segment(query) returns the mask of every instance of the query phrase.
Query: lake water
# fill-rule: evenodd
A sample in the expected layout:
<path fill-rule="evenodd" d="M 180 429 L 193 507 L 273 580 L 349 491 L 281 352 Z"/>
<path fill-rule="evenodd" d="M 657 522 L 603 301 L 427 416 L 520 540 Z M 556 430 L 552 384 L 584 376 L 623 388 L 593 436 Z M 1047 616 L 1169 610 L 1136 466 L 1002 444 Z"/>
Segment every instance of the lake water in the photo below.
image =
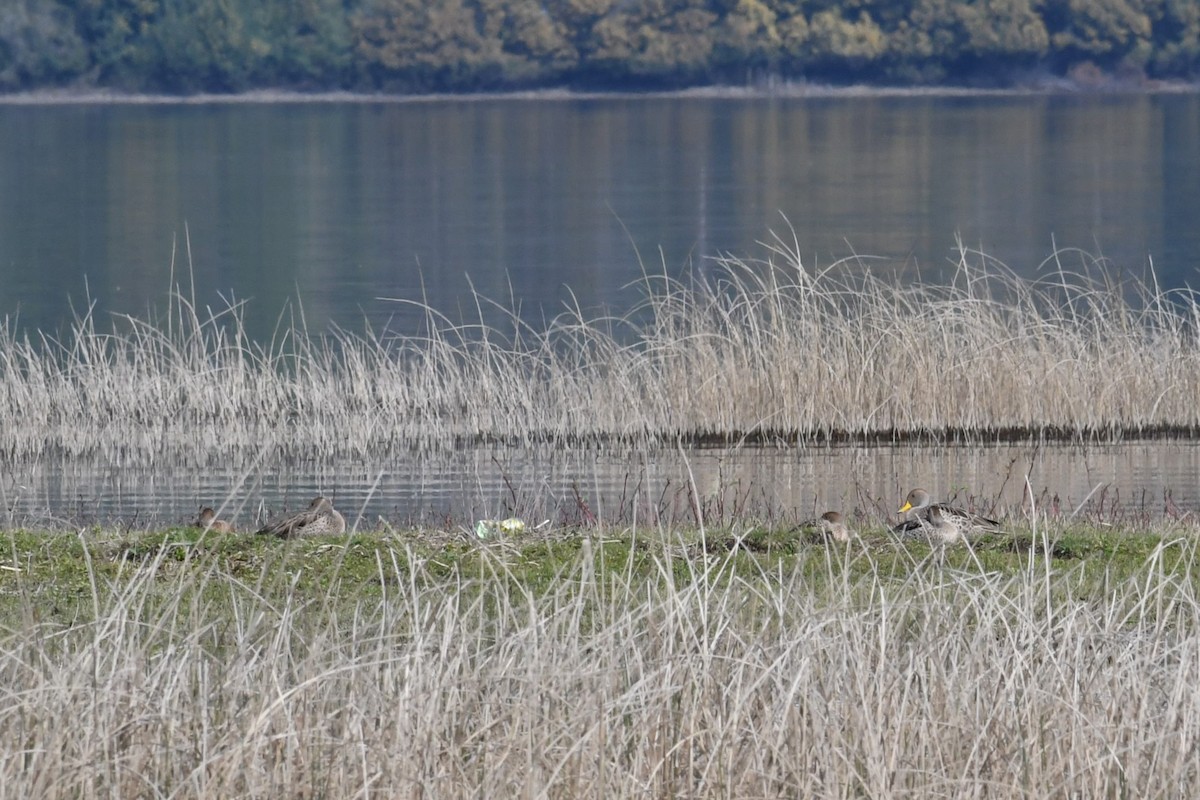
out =
<path fill-rule="evenodd" d="M 162 309 L 172 278 L 203 307 L 244 299 L 250 335 L 267 338 L 288 301 L 298 301 L 309 329 L 386 327 L 401 334 L 419 331 L 424 313 L 401 300 L 422 300 L 456 320 L 476 316 L 472 288 L 535 321 L 571 302 L 623 311 L 637 296 L 628 286 L 646 270 L 676 274 L 722 253 L 761 258 L 772 232 L 795 244 L 814 267 L 858 253 L 866 267 L 936 281 L 954 256 L 956 235 L 1025 276 L 1035 276 L 1055 245 L 1101 256 L 1114 268 L 1142 275 L 1151 261 L 1162 287 L 1200 286 L 1200 96 L 1195 94 L 1093 95 L 545 98 L 357 102 L 0 104 L 0 315 L 24 330 L 59 330 L 91 299 L 100 315 Z M 198 505 L 228 502 L 243 525 L 266 511 L 300 507 L 319 490 L 365 520 L 466 522 L 512 513 L 564 522 L 594 516 L 613 521 L 695 520 L 696 498 L 710 521 L 739 511 L 766 519 L 791 519 L 835 507 L 883 517 L 913 485 L 1009 507 L 1021 505 L 1026 473 L 1039 504 L 1058 494 L 1061 509 L 1114 501 L 1127 513 L 1163 514 L 1166 493 L 1185 511 L 1200 508 L 1200 448 L 1193 442 L 1152 442 L 1103 447 L 757 449 L 648 452 L 483 449 L 424 458 L 404 453 L 382 455 L 377 463 L 135 468 L 53 460 L 2 467 L 0 495 L 9 520 L 148 524 L 189 519 Z"/>
<path fill-rule="evenodd" d="M 785 525 L 836 508 L 876 523 L 892 517 L 910 488 L 926 487 L 936 495 L 988 513 L 1022 515 L 1032 505 L 1041 512 L 1113 522 L 1180 517 L 1200 522 L 1200 441 L 1157 441 L 1083 447 L 1015 445 L 968 447 L 713 448 L 673 450 L 479 448 L 435 456 L 395 452 L 370 463 L 337 461 L 244 468 L 214 466 L 203 470 L 166 464 L 150 469 L 61 461 L 6 465 L 0 497 L 7 519 L 0 517 L 0 526 L 45 522 L 59 528 L 117 521 L 136 527 L 191 521 L 200 505 L 226 505 L 223 515 L 251 529 L 269 513 L 304 508 L 316 493 L 329 494 L 351 523 L 371 529 L 387 524 L 470 527 L 475 519 L 519 516 L 533 523 L 549 520 L 556 526 L 597 521 L 626 525 L 639 524 L 759 522 Z"/>
<path fill-rule="evenodd" d="M 1200 94 L 760 98 L 642 97 L 295 103 L 0 105 L 0 315 L 18 315 L 26 328 L 56 330 L 89 295 L 101 311 L 145 315 L 148 307 L 161 308 L 171 283 L 172 242 L 177 248 L 174 278 L 203 305 L 222 306 L 224 297 L 248 300 L 247 322 L 254 336 L 267 337 L 288 299 L 299 299 L 311 331 L 333 324 L 360 331 L 364 320 L 408 334 L 423 318 L 418 309 L 378 298 L 422 299 L 456 319 L 476 316 L 469 287 L 536 320 L 573 297 L 585 307 L 625 307 L 632 295 L 623 288 L 646 270 L 675 274 L 720 253 L 759 258 L 772 232 L 796 243 L 812 267 L 859 253 L 873 269 L 895 268 L 936 280 L 955 253 L 955 236 L 1031 277 L 1056 246 L 1104 256 L 1117 268 L 1142 275 L 1151 259 L 1164 287 L 1200 284 Z M 189 233 L 191 274 L 182 248 Z"/>

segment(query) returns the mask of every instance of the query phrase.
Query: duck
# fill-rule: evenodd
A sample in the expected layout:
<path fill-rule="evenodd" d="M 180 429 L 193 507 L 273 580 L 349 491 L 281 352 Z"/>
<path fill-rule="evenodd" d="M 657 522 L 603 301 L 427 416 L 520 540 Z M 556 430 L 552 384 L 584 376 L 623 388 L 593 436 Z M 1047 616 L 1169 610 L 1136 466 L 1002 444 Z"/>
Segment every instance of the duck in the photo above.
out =
<path fill-rule="evenodd" d="M 197 519 L 192 526 L 206 530 L 210 530 L 219 533 L 230 533 L 235 532 L 232 524 L 224 520 L 217 519 L 214 509 L 206 506 L 201 508 Z"/>
<path fill-rule="evenodd" d="M 808 520 L 800 524 L 800 529 L 816 531 L 825 538 L 838 542 L 846 542 L 850 541 L 852 534 L 842 514 L 836 511 L 828 511 L 817 518 Z"/>
<path fill-rule="evenodd" d="M 965 531 L 971 527 L 963 518 L 945 513 L 940 506 L 933 505 L 924 514 L 904 521 L 892 527 L 892 532 L 906 539 L 918 539 L 943 544 L 950 544 L 963 540 L 965 536 Z"/>
<path fill-rule="evenodd" d="M 270 534 L 284 539 L 299 536 L 342 534 L 346 529 L 345 518 L 334 509 L 331 502 L 323 496 L 318 496 L 312 500 L 307 510 L 278 518 L 269 522 L 257 531 L 258 534 Z"/>
<path fill-rule="evenodd" d="M 893 532 L 907 538 L 922 537 L 948 543 L 960 540 L 968 532 L 979 530 L 997 530 L 1001 527 L 997 521 L 945 504 L 935 502 L 928 491 L 918 488 L 910 491 L 903 506 L 898 510 L 899 515 L 914 511 L 914 518 L 903 521 L 892 528 Z"/>

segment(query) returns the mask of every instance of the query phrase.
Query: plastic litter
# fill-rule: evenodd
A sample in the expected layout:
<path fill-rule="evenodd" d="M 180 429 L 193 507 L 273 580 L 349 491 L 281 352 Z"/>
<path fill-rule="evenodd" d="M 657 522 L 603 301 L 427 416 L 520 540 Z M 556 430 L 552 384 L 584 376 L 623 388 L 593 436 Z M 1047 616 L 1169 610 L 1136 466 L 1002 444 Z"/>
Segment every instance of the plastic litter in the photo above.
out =
<path fill-rule="evenodd" d="M 499 536 L 511 536 L 525 532 L 527 525 L 523 520 L 514 517 L 501 520 L 479 520 L 475 527 L 475 535 L 482 540 Z"/>

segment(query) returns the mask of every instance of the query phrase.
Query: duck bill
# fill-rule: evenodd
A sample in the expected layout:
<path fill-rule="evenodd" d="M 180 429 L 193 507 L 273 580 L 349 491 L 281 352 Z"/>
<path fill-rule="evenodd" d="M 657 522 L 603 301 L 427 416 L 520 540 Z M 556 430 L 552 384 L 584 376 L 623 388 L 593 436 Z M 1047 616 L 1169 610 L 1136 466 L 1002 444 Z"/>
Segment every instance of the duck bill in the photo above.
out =
<path fill-rule="evenodd" d="M 912 504 L 910 502 L 906 502 L 899 510 L 897 513 L 904 513 L 908 511 L 913 508 Z"/>

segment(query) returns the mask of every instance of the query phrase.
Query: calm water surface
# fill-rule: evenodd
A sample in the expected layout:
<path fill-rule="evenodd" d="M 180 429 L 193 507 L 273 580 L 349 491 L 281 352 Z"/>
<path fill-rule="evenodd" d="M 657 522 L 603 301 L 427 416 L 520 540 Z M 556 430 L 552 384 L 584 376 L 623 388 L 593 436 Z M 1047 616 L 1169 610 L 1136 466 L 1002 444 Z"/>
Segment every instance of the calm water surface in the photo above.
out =
<path fill-rule="evenodd" d="M 536 321 L 568 302 L 623 311 L 638 295 L 626 287 L 647 269 L 677 274 L 722 253 L 761 258 L 772 231 L 795 243 L 810 266 L 856 254 L 875 256 L 862 266 L 936 279 L 953 254 L 956 234 L 1023 275 L 1034 276 L 1054 245 L 1102 255 L 1116 268 L 1142 274 L 1151 259 L 1163 287 L 1200 286 L 1200 96 L 1131 94 L 1096 96 L 731 98 L 637 98 L 313 103 L 0 105 L 0 315 L 24 330 L 59 330 L 89 298 L 100 315 L 162 309 L 172 277 L 204 307 L 245 299 L 248 331 L 259 340 L 269 336 L 289 300 L 299 300 L 308 329 L 419 331 L 421 311 L 390 299 L 423 300 L 455 319 L 475 316 L 471 287 Z M 227 501 L 243 525 L 265 512 L 302 506 L 319 490 L 365 521 L 461 521 L 510 514 L 569 521 L 591 514 L 610 520 L 694 519 L 693 495 L 711 517 L 743 510 L 769 518 L 804 516 L 832 507 L 886 515 L 911 486 L 1019 505 L 1026 473 L 1038 498 L 1059 495 L 1061 506 L 1115 499 L 1161 511 L 1166 491 L 1186 510 L 1200 508 L 1200 446 L 1184 442 L 1087 448 L 724 450 L 666 452 L 479 450 L 424 459 L 401 453 L 372 462 L 140 470 L 94 463 L 3 464 L 0 493 L 10 523 L 20 519 L 153 523 L 189 519 L 198 505 Z"/>
<path fill-rule="evenodd" d="M 695 523 L 698 507 L 706 522 L 739 521 L 787 522 L 837 508 L 879 521 L 896 511 L 908 490 L 921 485 L 939 496 L 992 513 L 1021 513 L 1031 491 L 1039 510 L 1100 516 L 1105 519 L 1200 515 L 1200 442 L 1139 442 L 1086 448 L 1021 446 L 913 448 L 760 448 L 651 451 L 518 449 L 480 449 L 429 457 L 399 454 L 369 464 L 332 462 L 239 469 L 218 467 L 141 470 L 93 463 L 57 462 L 8 466 L 0 492 L 9 525 L 38 521 L 64 526 L 117 520 L 137 527 L 191 521 L 200 505 L 226 505 L 226 515 L 251 530 L 264 514 L 304 507 L 317 492 L 330 496 L 351 521 L 372 529 L 387 523 L 469 526 L 473 520 L 517 515 L 535 523 L 548 519 L 556 526 L 596 520 L 622 524 Z"/>
<path fill-rule="evenodd" d="M 333 323 L 359 331 L 364 320 L 408 333 L 420 323 L 418 310 L 378 298 L 423 299 L 456 319 L 475 316 L 469 287 L 532 318 L 557 312 L 572 295 L 586 308 L 608 303 L 620 311 L 634 295 L 621 289 L 646 269 L 676 273 L 717 254 L 761 257 L 772 232 L 795 241 L 810 266 L 857 254 L 880 257 L 867 264 L 936 277 L 954 253 L 956 234 L 1025 275 L 1033 275 L 1055 245 L 1103 255 L 1116 267 L 1142 274 L 1151 257 L 1164 286 L 1200 284 L 1200 95 L 928 97 L 503 99 L 365 103 L 0 105 L 0 315 L 18 315 L 26 327 L 56 330 L 89 295 L 100 310 L 141 315 L 161 305 L 170 284 L 173 240 L 178 244 L 175 278 L 204 305 L 245 298 L 251 334 L 266 337 L 289 298 L 300 298 L 310 330 Z M 185 274 L 184 231 L 190 233 L 192 274 Z"/>

